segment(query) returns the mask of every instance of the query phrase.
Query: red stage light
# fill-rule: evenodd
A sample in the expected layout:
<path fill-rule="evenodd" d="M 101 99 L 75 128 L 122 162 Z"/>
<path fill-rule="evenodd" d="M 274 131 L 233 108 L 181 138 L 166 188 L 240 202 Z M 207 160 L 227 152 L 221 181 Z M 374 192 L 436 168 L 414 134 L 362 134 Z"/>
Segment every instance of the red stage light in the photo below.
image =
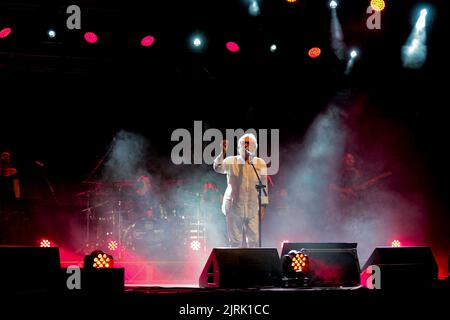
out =
<path fill-rule="evenodd" d="M 2 28 L 4 29 L 0 30 L 0 38 L 6 38 L 12 31 L 12 29 L 8 27 L 5 27 L 7 28 Z"/>
<path fill-rule="evenodd" d="M 86 32 L 84 35 L 85 40 L 89 43 L 93 44 L 97 42 L 98 41 L 98 37 L 95 33 L 91 32 Z"/>
<path fill-rule="evenodd" d="M 321 49 L 317 47 L 315 47 L 311 48 L 308 52 L 308 55 L 312 58 L 316 58 L 320 56 L 321 52 Z"/>
<path fill-rule="evenodd" d="M 238 44 L 234 42 L 230 41 L 226 43 L 226 47 L 229 51 L 234 53 L 239 51 L 239 49 L 240 49 Z"/>
<path fill-rule="evenodd" d="M 154 37 L 149 35 L 150 36 L 144 36 L 146 37 L 142 38 L 141 43 L 142 46 L 146 47 L 150 46 L 154 43 L 155 39 Z"/>

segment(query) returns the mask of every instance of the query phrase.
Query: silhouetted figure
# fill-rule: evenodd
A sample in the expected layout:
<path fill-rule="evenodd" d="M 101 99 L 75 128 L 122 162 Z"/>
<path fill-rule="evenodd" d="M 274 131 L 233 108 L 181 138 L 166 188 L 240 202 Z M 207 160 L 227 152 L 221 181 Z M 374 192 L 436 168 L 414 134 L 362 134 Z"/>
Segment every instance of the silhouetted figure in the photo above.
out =
<path fill-rule="evenodd" d="M 13 244 L 19 235 L 15 234 L 19 231 L 15 230 L 19 221 L 18 217 L 20 214 L 20 205 L 19 201 L 21 198 L 20 182 L 18 170 L 12 165 L 11 157 L 11 153 L 7 151 L 3 151 L 0 156 L 0 243 L 6 243 Z"/>
<path fill-rule="evenodd" d="M 16 200 L 20 200 L 21 197 L 20 190 L 19 174 L 17 169 L 11 165 L 11 155 L 9 151 L 4 151 L 0 157 L 0 199 L 2 203 L 15 201 Z"/>
<path fill-rule="evenodd" d="M 337 175 L 337 180 L 329 184 L 329 189 L 331 192 L 328 211 L 329 217 L 329 225 L 331 232 L 341 233 L 341 237 L 349 237 L 353 235 L 345 234 L 350 230 L 354 233 L 358 233 L 358 221 L 367 220 L 370 216 L 370 210 L 373 203 L 373 187 L 380 180 L 392 174 L 391 172 L 386 172 L 374 177 L 368 178 L 367 170 L 363 170 L 352 153 L 346 152 L 342 159 L 342 164 Z M 346 225 L 346 231 L 342 231 L 343 225 Z"/>

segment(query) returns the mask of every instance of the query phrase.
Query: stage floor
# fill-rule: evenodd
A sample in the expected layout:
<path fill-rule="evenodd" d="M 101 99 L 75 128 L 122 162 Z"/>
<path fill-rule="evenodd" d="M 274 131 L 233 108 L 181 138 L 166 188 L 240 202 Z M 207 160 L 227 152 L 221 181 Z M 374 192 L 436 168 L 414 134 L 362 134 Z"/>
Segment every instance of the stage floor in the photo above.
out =
<path fill-rule="evenodd" d="M 15 313 L 39 315 L 60 319 L 65 315 L 86 318 L 125 317 L 129 319 L 136 317 L 147 319 L 248 319 L 301 319 L 309 316 L 319 320 L 323 317 L 352 319 L 356 318 L 385 317 L 397 316 L 402 318 L 426 315 L 426 318 L 445 319 L 450 289 L 447 281 L 442 281 L 437 285 L 427 289 L 414 288 L 391 290 L 372 290 L 362 287 L 340 288 L 268 288 L 242 288 L 238 289 L 200 288 L 194 285 L 170 286 L 162 284 L 158 286 L 134 285 L 126 285 L 124 292 L 112 294 L 99 288 L 95 291 L 87 293 L 80 290 L 66 291 L 61 293 L 6 295 L 2 300 L 2 305 L 7 309 L 16 310 Z M 21 307 L 16 307 L 19 302 Z"/>

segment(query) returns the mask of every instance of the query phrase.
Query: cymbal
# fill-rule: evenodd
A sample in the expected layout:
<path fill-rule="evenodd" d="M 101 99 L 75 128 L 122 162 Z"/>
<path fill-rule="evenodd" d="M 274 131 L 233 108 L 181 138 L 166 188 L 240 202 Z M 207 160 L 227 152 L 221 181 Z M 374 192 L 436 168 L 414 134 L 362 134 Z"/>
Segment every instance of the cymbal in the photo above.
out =
<path fill-rule="evenodd" d="M 106 185 L 106 183 L 99 181 L 82 181 L 82 183 L 87 184 L 102 185 Z"/>
<path fill-rule="evenodd" d="M 113 181 L 112 184 L 114 186 L 120 186 L 118 187 L 125 186 L 132 186 L 134 185 L 134 181 L 130 180 L 119 180 L 117 181 Z"/>
<path fill-rule="evenodd" d="M 85 196 L 89 195 L 92 191 L 88 190 L 89 191 L 84 191 L 76 194 L 74 195 L 78 197 L 79 196 Z"/>
<path fill-rule="evenodd" d="M 107 192 L 104 192 L 98 191 L 95 189 L 91 190 L 89 190 L 80 192 L 74 195 L 77 197 L 86 196 L 88 196 L 93 195 L 97 197 L 97 196 L 101 197 L 102 196 L 110 196 L 111 194 Z"/>

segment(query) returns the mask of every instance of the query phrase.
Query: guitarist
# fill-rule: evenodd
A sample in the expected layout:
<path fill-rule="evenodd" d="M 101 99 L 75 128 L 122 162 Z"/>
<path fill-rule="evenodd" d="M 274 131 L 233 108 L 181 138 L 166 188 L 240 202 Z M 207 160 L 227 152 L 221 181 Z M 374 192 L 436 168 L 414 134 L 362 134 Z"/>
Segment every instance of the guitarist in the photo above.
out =
<path fill-rule="evenodd" d="M 342 200 L 349 199 L 353 197 L 355 192 L 354 187 L 362 183 L 362 174 L 358 167 L 357 169 L 355 157 L 350 153 L 348 152 L 343 155 L 343 165 L 340 174 L 339 178 L 338 183 L 331 183 L 329 186 L 330 190 L 337 192 Z"/>
<path fill-rule="evenodd" d="M 362 200 L 366 190 L 376 184 L 380 180 L 392 174 L 391 172 L 386 172 L 378 176 L 368 180 L 367 181 L 358 167 L 357 167 L 355 158 L 352 154 L 348 152 L 344 154 L 343 161 L 343 166 L 341 170 L 338 183 L 330 183 L 329 188 L 331 190 L 339 195 L 340 204 L 344 206 L 350 205 L 354 205 L 356 200 Z"/>

